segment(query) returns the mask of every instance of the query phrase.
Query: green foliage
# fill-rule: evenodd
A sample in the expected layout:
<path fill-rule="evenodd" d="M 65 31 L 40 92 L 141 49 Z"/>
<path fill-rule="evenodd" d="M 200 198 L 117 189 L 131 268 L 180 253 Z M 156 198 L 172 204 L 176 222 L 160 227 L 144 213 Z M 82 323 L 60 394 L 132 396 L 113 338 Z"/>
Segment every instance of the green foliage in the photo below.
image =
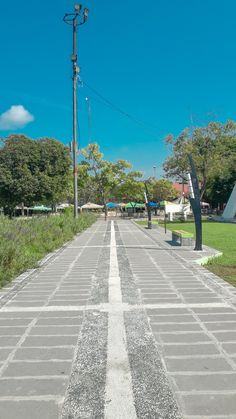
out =
<path fill-rule="evenodd" d="M 151 200 L 156 202 L 159 201 L 167 200 L 172 200 L 178 197 L 178 193 L 169 180 L 165 179 L 156 180 L 152 178 L 151 178 L 149 182 L 148 187 L 149 193 Z"/>
<path fill-rule="evenodd" d="M 124 175 L 121 180 L 119 184 L 118 184 L 113 192 L 113 194 L 116 200 L 122 202 L 143 202 L 144 200 L 144 190 L 145 192 L 144 182 L 139 179 L 143 176 L 142 172 L 136 171 L 130 171 L 130 172 Z"/>
<path fill-rule="evenodd" d="M 212 204 L 213 208 L 217 207 L 219 203 L 223 204 L 228 202 L 236 181 L 236 170 L 233 170 L 232 172 L 227 175 L 223 176 L 217 176 L 214 178 L 209 180 L 207 184 L 206 192 L 205 197 L 206 195 L 206 200 Z"/>
<path fill-rule="evenodd" d="M 65 197 L 69 188 L 70 166 L 71 162 L 70 158 L 69 151 L 63 144 L 53 139 L 44 138 L 37 140 L 32 140 L 22 135 L 12 135 L 2 141 L 2 147 L 0 150 L 0 205 L 4 207 L 5 212 L 11 214 L 15 206 L 23 202 L 30 206 L 38 202 L 48 204 L 54 205 Z"/>
<path fill-rule="evenodd" d="M 71 161 L 69 149 L 59 142 L 54 139 L 47 138 L 38 139 L 38 146 L 40 150 L 40 163 L 39 161 L 40 169 L 40 192 L 41 196 L 39 200 L 54 205 L 66 198 L 70 191 L 71 173 L 70 169 Z"/>
<path fill-rule="evenodd" d="M 94 201 L 103 205 L 104 205 L 111 199 L 117 199 L 119 200 L 123 193 L 125 193 L 127 188 L 131 190 L 134 178 L 138 176 L 138 172 L 131 172 L 127 174 L 126 170 L 131 168 L 131 164 L 124 160 L 119 160 L 114 163 L 103 159 L 103 155 L 100 151 L 98 144 L 94 143 L 95 144 L 89 144 L 86 148 L 82 150 L 82 155 L 84 156 L 84 160 L 79 166 L 79 177 L 78 175 L 80 196 L 83 202 L 90 201 Z"/>
<path fill-rule="evenodd" d="M 135 220 L 135 224 L 136 223 L 139 225 L 143 226 L 147 226 L 148 222 L 147 220 Z M 153 220 L 152 221 L 152 225 L 158 225 L 159 223 L 159 221 Z"/>
<path fill-rule="evenodd" d="M 198 177 L 201 187 L 201 196 L 202 198 L 207 188 L 210 188 L 211 182 L 218 177 L 222 179 L 230 176 L 235 167 L 236 161 L 236 124 L 232 121 L 228 121 L 225 125 L 217 122 L 211 122 L 205 127 L 194 129 L 192 133 L 187 128 L 175 139 L 170 135 L 166 140 L 167 144 L 172 144 L 173 151 L 172 155 L 168 158 L 164 164 L 164 169 L 166 173 L 167 177 L 175 178 L 186 179 L 186 174 L 190 169 L 189 167 L 188 154 L 192 154 L 193 159 L 195 163 Z"/>
<path fill-rule="evenodd" d="M 72 239 L 74 235 L 82 231 L 91 225 L 97 218 L 92 214 L 79 215 L 77 221 L 70 215 L 65 215 L 35 218 L 24 220 L 17 219 L 11 220 L 6 217 L 0 217 L 0 287 L 4 285 L 17 275 L 23 272 L 27 269 L 37 266 L 37 262 L 48 253 L 60 247 L 64 243 Z"/>

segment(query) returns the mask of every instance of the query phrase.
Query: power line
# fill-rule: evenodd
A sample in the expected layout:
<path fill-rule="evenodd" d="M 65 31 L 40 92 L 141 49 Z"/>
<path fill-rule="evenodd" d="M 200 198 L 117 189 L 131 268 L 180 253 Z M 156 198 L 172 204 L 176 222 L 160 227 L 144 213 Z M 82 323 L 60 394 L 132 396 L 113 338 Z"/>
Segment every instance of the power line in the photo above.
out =
<path fill-rule="evenodd" d="M 84 80 L 82 83 L 91 91 L 97 96 L 101 99 L 102 103 L 111 109 L 119 113 L 138 125 L 140 126 L 153 137 L 157 138 L 157 134 L 154 133 L 147 130 L 147 126 L 148 128 L 152 127 L 153 129 L 153 126 L 143 121 L 128 113 L 115 104 L 105 97 L 95 89 L 87 84 Z"/>

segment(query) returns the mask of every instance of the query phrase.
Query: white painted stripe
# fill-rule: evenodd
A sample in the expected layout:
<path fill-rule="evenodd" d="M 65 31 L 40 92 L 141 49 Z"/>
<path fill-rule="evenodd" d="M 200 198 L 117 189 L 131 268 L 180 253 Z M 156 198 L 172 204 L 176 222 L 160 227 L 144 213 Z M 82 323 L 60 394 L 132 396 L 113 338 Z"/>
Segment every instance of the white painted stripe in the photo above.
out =
<path fill-rule="evenodd" d="M 119 245 L 115 246 L 118 248 L 148 248 L 159 248 L 159 246 L 157 245 L 148 244 L 144 245 L 137 244 L 133 243 L 135 244 Z M 85 246 L 79 245 L 78 246 L 72 245 L 73 246 L 68 246 L 68 249 L 88 248 L 110 248 L 110 245 L 89 245 Z"/>
<path fill-rule="evenodd" d="M 21 313 L 40 312 L 72 312 L 88 310 L 100 310 L 106 312 L 111 312 L 123 310 L 124 311 L 136 310 L 140 310 L 140 305 L 130 305 L 126 303 L 116 302 L 116 304 L 110 302 L 108 303 L 100 304 L 96 305 L 66 306 L 51 306 L 19 307 L 15 306 L 11 307 L 3 307 L 0 311 L 0 313 L 13 313 L 17 312 Z M 172 303 L 166 303 L 162 303 L 154 304 L 142 304 L 142 307 L 146 309 L 181 308 L 232 308 L 232 306 L 226 303 Z M 115 282 L 114 279 L 113 277 L 113 282 Z M 0 317 L 3 318 L 3 316 Z"/>
<path fill-rule="evenodd" d="M 82 311 L 86 309 L 86 307 L 81 305 L 82 306 L 48 306 L 22 307 L 16 307 L 18 306 L 12 307 L 6 307 L 2 308 L 0 312 L 2 313 L 21 312 L 44 312 L 71 311 Z M 90 307 L 96 308 L 96 306 L 92 306 Z"/>
<path fill-rule="evenodd" d="M 175 304 L 169 303 L 161 303 L 157 304 L 144 304 L 143 307 L 147 309 L 162 308 L 232 308 L 229 304 L 225 303 L 189 303 L 191 304 L 185 303 L 173 303 Z"/>
<path fill-rule="evenodd" d="M 59 403 L 61 402 L 61 396 L 59 395 L 47 395 L 43 396 L 0 396 L 0 402 L 4 402 L 8 401 L 12 402 L 31 401 L 37 401 L 46 402 L 53 401 Z"/>
<path fill-rule="evenodd" d="M 133 419 L 137 418 L 134 403 L 132 385 L 132 381 L 127 350 L 126 336 L 123 313 L 121 286 L 120 281 L 116 245 L 114 225 L 113 220 L 111 223 L 111 242 L 110 261 L 109 284 L 109 303 L 111 306 L 111 310 L 109 311 L 108 326 L 107 370 L 106 385 L 105 415 L 105 419 Z"/>

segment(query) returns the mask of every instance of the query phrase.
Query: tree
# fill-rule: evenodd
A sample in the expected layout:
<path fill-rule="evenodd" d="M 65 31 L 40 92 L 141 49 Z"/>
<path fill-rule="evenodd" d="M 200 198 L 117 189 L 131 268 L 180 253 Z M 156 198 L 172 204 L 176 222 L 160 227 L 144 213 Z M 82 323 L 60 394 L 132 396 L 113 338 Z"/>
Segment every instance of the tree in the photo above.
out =
<path fill-rule="evenodd" d="M 218 176 L 208 182 L 207 188 L 206 191 L 206 198 L 207 202 L 209 202 L 213 208 L 217 208 L 220 203 L 221 208 L 225 203 L 227 203 L 228 202 L 236 181 L 236 170 L 235 170 L 231 173 L 230 173 L 228 177 L 220 177 Z"/>
<path fill-rule="evenodd" d="M 63 197 L 69 185 L 70 161 L 69 150 L 62 144 L 52 139 L 48 139 L 32 140 L 23 135 L 11 135 L 2 141 L 2 147 L 0 150 L 0 203 L 3 208 L 5 213 L 12 214 L 15 206 L 23 202 L 25 205 L 32 205 L 36 203 L 42 202 L 53 205 Z"/>
<path fill-rule="evenodd" d="M 119 160 L 115 163 L 108 161 L 104 160 L 98 144 L 92 143 L 82 150 L 81 152 L 84 158 L 84 161 L 82 161 L 79 169 L 83 176 L 81 181 L 80 188 L 84 185 L 89 186 L 90 193 L 92 192 L 93 196 L 97 197 L 97 202 L 102 203 L 100 204 L 104 205 L 105 216 L 107 216 L 107 209 L 106 204 L 111 196 L 112 192 L 123 179 L 125 170 L 129 168 L 130 164 L 124 160 Z"/>
<path fill-rule="evenodd" d="M 152 178 L 149 183 L 149 193 L 151 197 L 152 200 L 156 202 L 158 201 L 167 200 L 172 200 L 178 197 L 178 193 L 169 180 L 165 179 L 155 180 Z"/>
<path fill-rule="evenodd" d="M 212 180 L 217 176 L 225 177 L 232 171 L 236 161 L 236 124 L 232 121 L 228 121 L 225 125 L 218 122 L 211 122 L 205 127 L 194 129 L 191 136 L 190 129 L 185 129 L 176 139 L 172 136 L 168 136 L 166 142 L 173 145 L 173 154 L 168 158 L 164 164 L 164 169 L 166 173 L 167 177 L 178 178 L 182 180 L 186 180 L 186 173 L 190 170 L 189 166 L 188 155 L 191 154 L 195 163 L 201 189 L 201 200 L 206 190 L 208 181 Z"/>
<path fill-rule="evenodd" d="M 145 192 L 144 182 L 140 180 L 143 176 L 142 172 L 136 171 L 131 171 L 127 173 L 125 173 L 120 182 L 117 186 L 114 191 L 114 195 L 117 201 L 139 202 L 139 201 L 143 202 L 144 198 L 144 190 Z"/>
<path fill-rule="evenodd" d="M 54 207 L 62 200 L 67 198 L 70 193 L 71 185 L 71 173 L 70 169 L 71 165 L 71 161 L 69 149 L 55 139 L 43 138 L 37 141 L 40 150 L 39 173 L 39 184 L 40 200 L 50 204 Z"/>

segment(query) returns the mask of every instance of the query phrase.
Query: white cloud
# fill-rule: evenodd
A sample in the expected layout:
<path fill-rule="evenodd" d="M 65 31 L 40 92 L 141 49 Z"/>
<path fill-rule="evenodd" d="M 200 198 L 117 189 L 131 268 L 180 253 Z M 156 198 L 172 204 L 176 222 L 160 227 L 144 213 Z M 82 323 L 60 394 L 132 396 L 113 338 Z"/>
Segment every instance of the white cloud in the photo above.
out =
<path fill-rule="evenodd" d="M 10 130 L 15 129 L 22 128 L 34 120 L 34 116 L 27 110 L 21 105 L 12 105 L 10 109 L 0 115 L 0 130 Z"/>

